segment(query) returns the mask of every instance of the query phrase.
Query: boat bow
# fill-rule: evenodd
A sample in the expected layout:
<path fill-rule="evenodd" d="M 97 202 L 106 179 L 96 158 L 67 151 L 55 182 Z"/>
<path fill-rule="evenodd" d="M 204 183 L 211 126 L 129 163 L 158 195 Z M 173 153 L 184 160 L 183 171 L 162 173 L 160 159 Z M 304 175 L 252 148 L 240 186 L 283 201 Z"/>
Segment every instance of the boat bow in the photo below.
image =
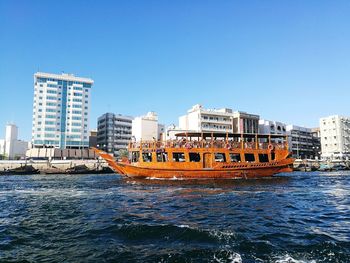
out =
<path fill-rule="evenodd" d="M 124 175 L 126 175 L 126 174 L 121 165 L 117 162 L 115 160 L 112 156 L 105 152 L 96 148 L 92 147 L 92 150 L 99 156 L 104 159 L 113 170 L 117 173 Z"/>

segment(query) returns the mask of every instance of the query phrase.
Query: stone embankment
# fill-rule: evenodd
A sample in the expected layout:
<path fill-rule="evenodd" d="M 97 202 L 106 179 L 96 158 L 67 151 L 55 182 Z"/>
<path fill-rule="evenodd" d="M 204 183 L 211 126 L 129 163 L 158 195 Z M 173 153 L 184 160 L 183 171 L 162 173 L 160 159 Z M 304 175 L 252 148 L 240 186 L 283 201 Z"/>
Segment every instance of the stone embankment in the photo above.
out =
<path fill-rule="evenodd" d="M 98 159 L 90 160 L 77 159 L 73 160 L 54 160 L 50 161 L 46 160 L 21 160 L 17 161 L 11 160 L 0 160 L 0 174 L 24 174 L 28 173 L 55 174 L 63 174 L 86 173 L 98 173 L 113 172 L 108 168 L 108 164 L 104 160 Z"/>

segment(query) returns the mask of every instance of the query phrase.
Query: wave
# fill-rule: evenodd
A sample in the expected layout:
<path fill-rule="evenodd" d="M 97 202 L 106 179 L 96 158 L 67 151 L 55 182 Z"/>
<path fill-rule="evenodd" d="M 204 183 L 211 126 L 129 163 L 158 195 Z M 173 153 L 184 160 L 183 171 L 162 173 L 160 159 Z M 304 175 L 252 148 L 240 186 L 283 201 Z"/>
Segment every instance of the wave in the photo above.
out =
<path fill-rule="evenodd" d="M 277 259 L 273 262 L 278 263 L 316 263 L 316 260 L 312 259 L 311 260 L 305 259 L 296 259 L 292 257 L 288 254 L 287 254 L 283 256 L 279 259 Z"/>

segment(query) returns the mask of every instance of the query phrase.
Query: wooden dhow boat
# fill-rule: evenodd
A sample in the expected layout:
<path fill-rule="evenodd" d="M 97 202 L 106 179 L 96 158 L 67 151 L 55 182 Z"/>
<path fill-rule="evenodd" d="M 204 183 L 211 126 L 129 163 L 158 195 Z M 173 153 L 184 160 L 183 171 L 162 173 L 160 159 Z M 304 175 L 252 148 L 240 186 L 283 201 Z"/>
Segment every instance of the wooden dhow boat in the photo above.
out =
<path fill-rule="evenodd" d="M 110 167 L 117 173 L 132 178 L 165 179 L 222 179 L 253 178 L 270 177 L 278 173 L 285 172 L 291 172 L 294 160 L 290 155 L 288 148 L 288 136 L 276 135 L 247 134 L 212 133 L 178 133 L 175 140 L 161 141 L 152 141 L 130 142 L 128 148 L 129 158 L 122 161 L 118 162 L 109 154 L 94 147 L 95 152 L 101 157 L 106 160 Z"/>

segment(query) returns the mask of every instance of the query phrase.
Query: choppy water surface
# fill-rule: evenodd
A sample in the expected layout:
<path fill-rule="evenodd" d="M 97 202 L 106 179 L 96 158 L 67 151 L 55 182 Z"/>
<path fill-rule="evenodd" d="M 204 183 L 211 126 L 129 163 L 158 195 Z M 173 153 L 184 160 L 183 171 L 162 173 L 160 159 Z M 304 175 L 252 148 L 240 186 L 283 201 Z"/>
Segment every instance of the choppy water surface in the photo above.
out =
<path fill-rule="evenodd" d="M 135 181 L 124 179 L 117 175 L 68 175 L 0 176 L 0 261 L 11 262 L 200 262 L 350 262 L 350 173 L 337 173 L 297 173 L 282 175 L 271 179 L 197 182 L 148 180 L 144 181 Z"/>

